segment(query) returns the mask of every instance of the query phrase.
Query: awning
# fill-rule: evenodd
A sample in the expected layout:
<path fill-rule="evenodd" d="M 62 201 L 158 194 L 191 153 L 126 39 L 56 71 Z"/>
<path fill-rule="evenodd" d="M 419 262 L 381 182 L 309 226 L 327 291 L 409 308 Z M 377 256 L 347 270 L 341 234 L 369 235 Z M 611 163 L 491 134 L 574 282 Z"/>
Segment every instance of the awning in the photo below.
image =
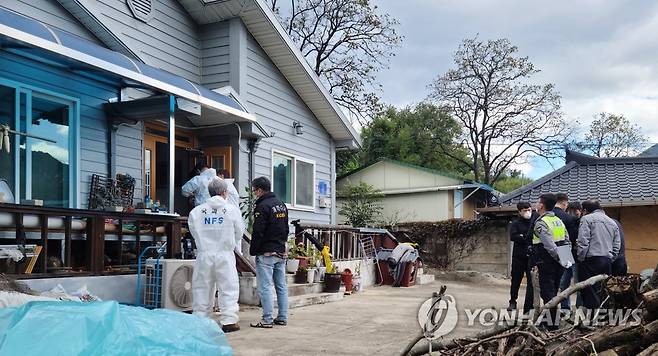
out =
<path fill-rule="evenodd" d="M 255 117 L 244 110 L 236 101 L 229 97 L 195 84 L 181 77 L 134 60 L 122 54 L 42 23 L 7 10 L 0 9 L 0 48 L 32 56 L 37 55 L 57 64 L 66 66 L 77 71 L 87 71 L 100 72 L 115 79 L 119 79 L 127 86 L 136 84 L 200 104 L 200 116 L 214 116 L 218 113 L 231 117 L 232 121 L 248 121 L 255 122 Z"/>

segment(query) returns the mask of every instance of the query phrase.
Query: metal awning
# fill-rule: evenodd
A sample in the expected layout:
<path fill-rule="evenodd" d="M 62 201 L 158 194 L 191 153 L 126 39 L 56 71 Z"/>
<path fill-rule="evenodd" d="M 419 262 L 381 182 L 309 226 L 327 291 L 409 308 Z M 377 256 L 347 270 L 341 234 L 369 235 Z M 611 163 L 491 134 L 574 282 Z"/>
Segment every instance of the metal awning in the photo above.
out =
<path fill-rule="evenodd" d="M 7 10 L 0 9 L 0 48 L 32 57 L 36 56 L 55 65 L 64 66 L 76 71 L 90 71 L 121 83 L 125 86 L 138 86 L 158 91 L 199 104 L 201 117 L 217 117 L 219 122 L 234 121 L 256 121 L 254 116 L 243 109 L 241 105 L 231 98 L 193 83 L 181 77 L 134 60 L 120 53 L 106 48 L 84 39 Z"/>

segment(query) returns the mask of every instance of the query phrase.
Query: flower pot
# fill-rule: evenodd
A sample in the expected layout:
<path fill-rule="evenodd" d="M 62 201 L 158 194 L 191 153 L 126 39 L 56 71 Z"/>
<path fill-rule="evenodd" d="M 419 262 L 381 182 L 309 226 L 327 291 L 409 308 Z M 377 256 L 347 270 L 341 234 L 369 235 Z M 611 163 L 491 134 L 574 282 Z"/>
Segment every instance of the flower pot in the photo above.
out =
<path fill-rule="evenodd" d="M 290 273 L 294 273 L 298 270 L 299 266 L 299 260 L 295 259 L 288 259 L 286 265 L 286 272 Z"/>
<path fill-rule="evenodd" d="M 299 262 L 299 267 L 308 268 L 309 266 L 309 258 L 307 257 L 296 257 L 296 258 Z"/>
<path fill-rule="evenodd" d="M 335 293 L 339 291 L 340 290 L 341 280 L 341 274 L 339 273 L 325 273 L 324 276 L 324 292 Z"/>
<path fill-rule="evenodd" d="M 323 278 L 326 271 L 326 268 L 324 267 L 318 267 L 315 272 L 313 281 L 314 283 L 318 283 L 322 281 Z"/>
<path fill-rule="evenodd" d="M 308 270 L 307 283 L 314 283 L 315 276 L 317 273 L 317 269 L 315 268 L 309 268 Z"/>
<path fill-rule="evenodd" d="M 352 291 L 353 283 L 352 285 L 353 277 L 351 270 L 347 269 L 346 269 L 342 272 L 341 277 L 342 281 L 345 285 L 347 293 Z"/>
<path fill-rule="evenodd" d="M 305 271 L 298 270 L 295 275 L 295 283 L 300 284 L 306 284 L 308 279 L 308 271 L 303 270 Z"/>

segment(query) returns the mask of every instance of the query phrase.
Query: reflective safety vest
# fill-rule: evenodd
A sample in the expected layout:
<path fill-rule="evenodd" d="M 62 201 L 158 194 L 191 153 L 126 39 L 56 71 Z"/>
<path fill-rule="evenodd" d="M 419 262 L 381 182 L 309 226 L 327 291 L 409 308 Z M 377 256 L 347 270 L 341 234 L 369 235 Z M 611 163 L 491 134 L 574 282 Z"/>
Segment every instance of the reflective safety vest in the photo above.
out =
<path fill-rule="evenodd" d="M 566 228 L 564 224 L 560 218 L 556 216 L 545 215 L 540 219 L 545 222 L 548 227 L 553 239 L 553 241 L 557 243 L 566 239 Z M 533 237 L 532 241 L 533 245 L 537 244 L 541 244 L 541 240 L 539 236 L 535 234 L 533 228 Z"/>

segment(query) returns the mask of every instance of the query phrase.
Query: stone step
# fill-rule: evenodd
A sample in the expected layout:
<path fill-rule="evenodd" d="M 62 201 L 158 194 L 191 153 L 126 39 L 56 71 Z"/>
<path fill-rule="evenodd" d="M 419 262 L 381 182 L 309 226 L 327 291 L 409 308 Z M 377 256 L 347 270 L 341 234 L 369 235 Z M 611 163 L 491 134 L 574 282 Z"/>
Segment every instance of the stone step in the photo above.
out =
<path fill-rule="evenodd" d="M 315 293 L 289 297 L 288 300 L 289 309 L 297 308 L 311 305 L 322 304 L 338 301 L 344 298 L 344 291 L 340 291 L 335 293 Z"/>
<path fill-rule="evenodd" d="M 290 283 L 287 285 L 288 289 L 288 293 L 289 297 L 292 296 L 297 296 L 307 294 L 313 294 L 322 292 L 323 287 L 322 283 L 298 284 L 292 283 L 291 285 Z"/>

